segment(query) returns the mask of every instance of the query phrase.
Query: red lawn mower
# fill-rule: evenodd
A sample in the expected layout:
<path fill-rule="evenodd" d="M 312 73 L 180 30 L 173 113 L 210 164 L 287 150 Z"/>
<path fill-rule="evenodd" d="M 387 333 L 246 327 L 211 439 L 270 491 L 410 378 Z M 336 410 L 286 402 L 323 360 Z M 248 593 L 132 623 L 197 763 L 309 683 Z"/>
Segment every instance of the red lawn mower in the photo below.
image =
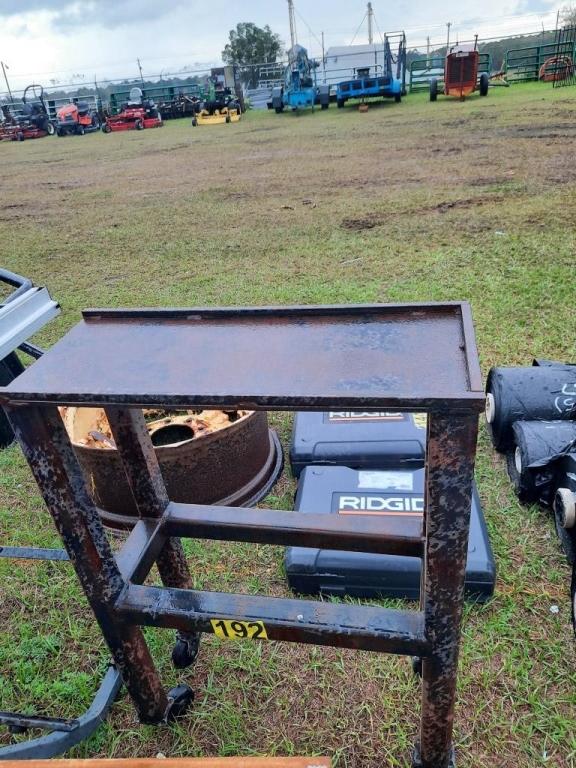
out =
<path fill-rule="evenodd" d="M 163 121 L 156 105 L 151 99 L 144 99 L 141 88 L 133 88 L 130 92 L 129 101 L 123 105 L 120 114 L 105 117 L 105 122 L 102 126 L 102 132 L 107 133 L 131 130 L 140 130 L 163 126 Z"/>
<path fill-rule="evenodd" d="M 69 135 L 83 135 L 86 133 L 99 130 L 101 126 L 101 122 L 98 114 L 93 111 L 90 105 L 87 102 L 79 101 L 76 103 L 71 103 L 66 105 L 59 110 L 57 114 L 57 120 L 56 131 L 57 135 L 61 137 Z"/>
<path fill-rule="evenodd" d="M 0 141 L 21 141 L 39 138 L 54 134 L 55 129 L 50 119 L 44 98 L 44 93 L 42 85 L 30 85 L 25 89 L 22 99 L 22 106 L 18 113 L 10 115 L 7 120 L 0 128 Z"/>

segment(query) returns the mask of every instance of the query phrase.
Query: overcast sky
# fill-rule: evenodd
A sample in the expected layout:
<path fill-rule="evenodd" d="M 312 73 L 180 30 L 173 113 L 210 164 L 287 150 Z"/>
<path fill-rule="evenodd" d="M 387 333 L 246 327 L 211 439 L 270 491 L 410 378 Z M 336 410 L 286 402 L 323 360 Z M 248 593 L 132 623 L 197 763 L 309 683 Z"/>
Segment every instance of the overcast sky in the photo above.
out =
<path fill-rule="evenodd" d="M 251 21 L 259 25 L 269 24 L 286 42 L 289 36 L 286 0 L 132 0 L 0 0 L 0 59 L 8 65 L 11 84 L 14 89 L 21 88 L 33 80 L 39 80 L 46 86 L 53 79 L 65 84 L 78 74 L 89 80 L 137 75 L 136 58 L 140 56 L 145 76 L 176 72 L 184 68 L 200 68 L 218 63 L 229 32 L 238 22 Z M 443 3 L 431 4 L 425 0 L 398 0 L 394 3 L 373 0 L 378 28 L 383 32 L 406 28 L 410 46 L 423 43 L 429 34 L 438 44 L 445 40 L 445 22 L 453 22 L 453 38 L 465 39 L 477 32 L 482 36 L 506 35 L 516 32 L 531 32 L 554 26 L 556 9 L 566 3 L 554 0 L 447 0 Z M 319 38 L 324 30 L 327 46 L 350 44 L 366 12 L 365 0 L 296 0 L 299 42 L 316 54 L 320 51 Z M 366 25 L 357 33 L 356 42 L 366 42 Z M 0 93 L 5 85 L 0 81 Z"/>

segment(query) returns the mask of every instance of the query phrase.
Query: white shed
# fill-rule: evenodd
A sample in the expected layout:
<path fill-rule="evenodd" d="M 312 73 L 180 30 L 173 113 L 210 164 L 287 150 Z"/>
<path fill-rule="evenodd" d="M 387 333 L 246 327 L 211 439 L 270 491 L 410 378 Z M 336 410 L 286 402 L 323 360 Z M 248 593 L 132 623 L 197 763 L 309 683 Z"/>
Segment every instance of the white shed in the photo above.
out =
<path fill-rule="evenodd" d="M 355 77 L 357 69 L 370 68 L 370 74 L 376 74 L 375 66 L 380 74 L 384 69 L 384 45 L 381 43 L 372 45 L 337 46 L 329 48 L 325 55 L 325 65 L 321 63 L 318 73 L 318 79 L 324 82 L 324 66 L 326 74 L 326 82 L 332 85 Z"/>

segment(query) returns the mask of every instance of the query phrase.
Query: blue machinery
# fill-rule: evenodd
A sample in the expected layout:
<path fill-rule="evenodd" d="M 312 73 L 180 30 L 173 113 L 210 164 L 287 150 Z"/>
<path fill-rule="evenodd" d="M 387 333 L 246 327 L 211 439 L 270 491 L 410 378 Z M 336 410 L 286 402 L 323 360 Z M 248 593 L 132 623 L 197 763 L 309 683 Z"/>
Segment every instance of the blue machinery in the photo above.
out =
<path fill-rule="evenodd" d="M 330 85 L 317 85 L 316 70 L 318 66 L 317 62 L 309 59 L 307 50 L 301 46 L 296 44 L 292 47 L 288 53 L 289 62 L 284 74 L 284 84 L 274 88 L 272 94 L 272 106 L 279 115 L 286 108 L 296 111 L 301 109 L 312 108 L 319 103 L 322 109 L 328 109 L 330 100 Z"/>
<path fill-rule="evenodd" d="M 341 82 L 336 86 L 336 98 L 338 107 L 343 108 L 348 100 L 353 99 L 364 100 L 368 98 L 393 98 L 398 104 L 406 92 L 405 86 L 406 68 L 406 39 L 405 34 L 401 33 L 396 57 L 393 55 L 389 37 L 384 37 L 384 49 L 383 64 L 375 63 L 373 67 L 366 66 L 356 68 L 354 79 Z"/>

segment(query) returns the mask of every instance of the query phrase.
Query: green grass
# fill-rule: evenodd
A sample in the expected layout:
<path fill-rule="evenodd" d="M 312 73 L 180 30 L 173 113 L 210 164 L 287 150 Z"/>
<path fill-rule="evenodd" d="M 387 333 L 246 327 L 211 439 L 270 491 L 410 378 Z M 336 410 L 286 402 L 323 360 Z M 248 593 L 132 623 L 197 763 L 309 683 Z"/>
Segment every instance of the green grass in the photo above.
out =
<path fill-rule="evenodd" d="M 86 306 L 231 305 L 469 299 L 473 306 L 482 366 L 528 363 L 532 356 L 574 359 L 575 139 L 573 90 L 536 85 L 492 90 L 487 99 L 427 102 L 425 96 L 410 97 L 401 105 L 374 106 L 364 116 L 352 108 L 300 115 L 250 114 L 240 125 L 191 129 L 186 121 L 169 124 L 162 130 L 0 145 L 3 191 L 0 203 L 0 234 L 5 266 L 47 286 L 63 305 L 63 315 L 40 334 L 38 341 L 49 346 L 73 325 Z M 124 694 L 97 735 L 74 751 L 75 756 L 282 754 L 332 754 L 339 768 L 407 767 L 419 715 L 418 686 L 405 659 L 311 647 L 223 642 L 207 636 L 197 668 L 181 677 L 170 668 L 171 633 L 147 632 L 167 686 L 183 679 L 196 689 L 196 704 L 188 716 L 168 728 L 138 726 L 129 700 Z M 499 568 L 496 596 L 488 606 L 467 608 L 455 735 L 462 766 L 575 766 L 576 744 L 573 727 L 576 681 L 569 609 L 569 575 L 547 511 L 520 506 L 511 492 L 502 459 L 493 452 L 482 426 L 476 475 Z M 0 708 L 73 716 L 88 705 L 108 660 L 106 650 L 69 565 L 0 563 Z M 276 548 L 186 542 L 195 581 L 198 587 L 285 595 L 281 552 Z M 0 542 L 57 546 L 58 539 L 18 447 L 0 453 Z M 266 504 L 290 509 L 294 483 L 285 476 Z M 281 413 L 271 419 L 288 445 L 290 419 Z"/>

